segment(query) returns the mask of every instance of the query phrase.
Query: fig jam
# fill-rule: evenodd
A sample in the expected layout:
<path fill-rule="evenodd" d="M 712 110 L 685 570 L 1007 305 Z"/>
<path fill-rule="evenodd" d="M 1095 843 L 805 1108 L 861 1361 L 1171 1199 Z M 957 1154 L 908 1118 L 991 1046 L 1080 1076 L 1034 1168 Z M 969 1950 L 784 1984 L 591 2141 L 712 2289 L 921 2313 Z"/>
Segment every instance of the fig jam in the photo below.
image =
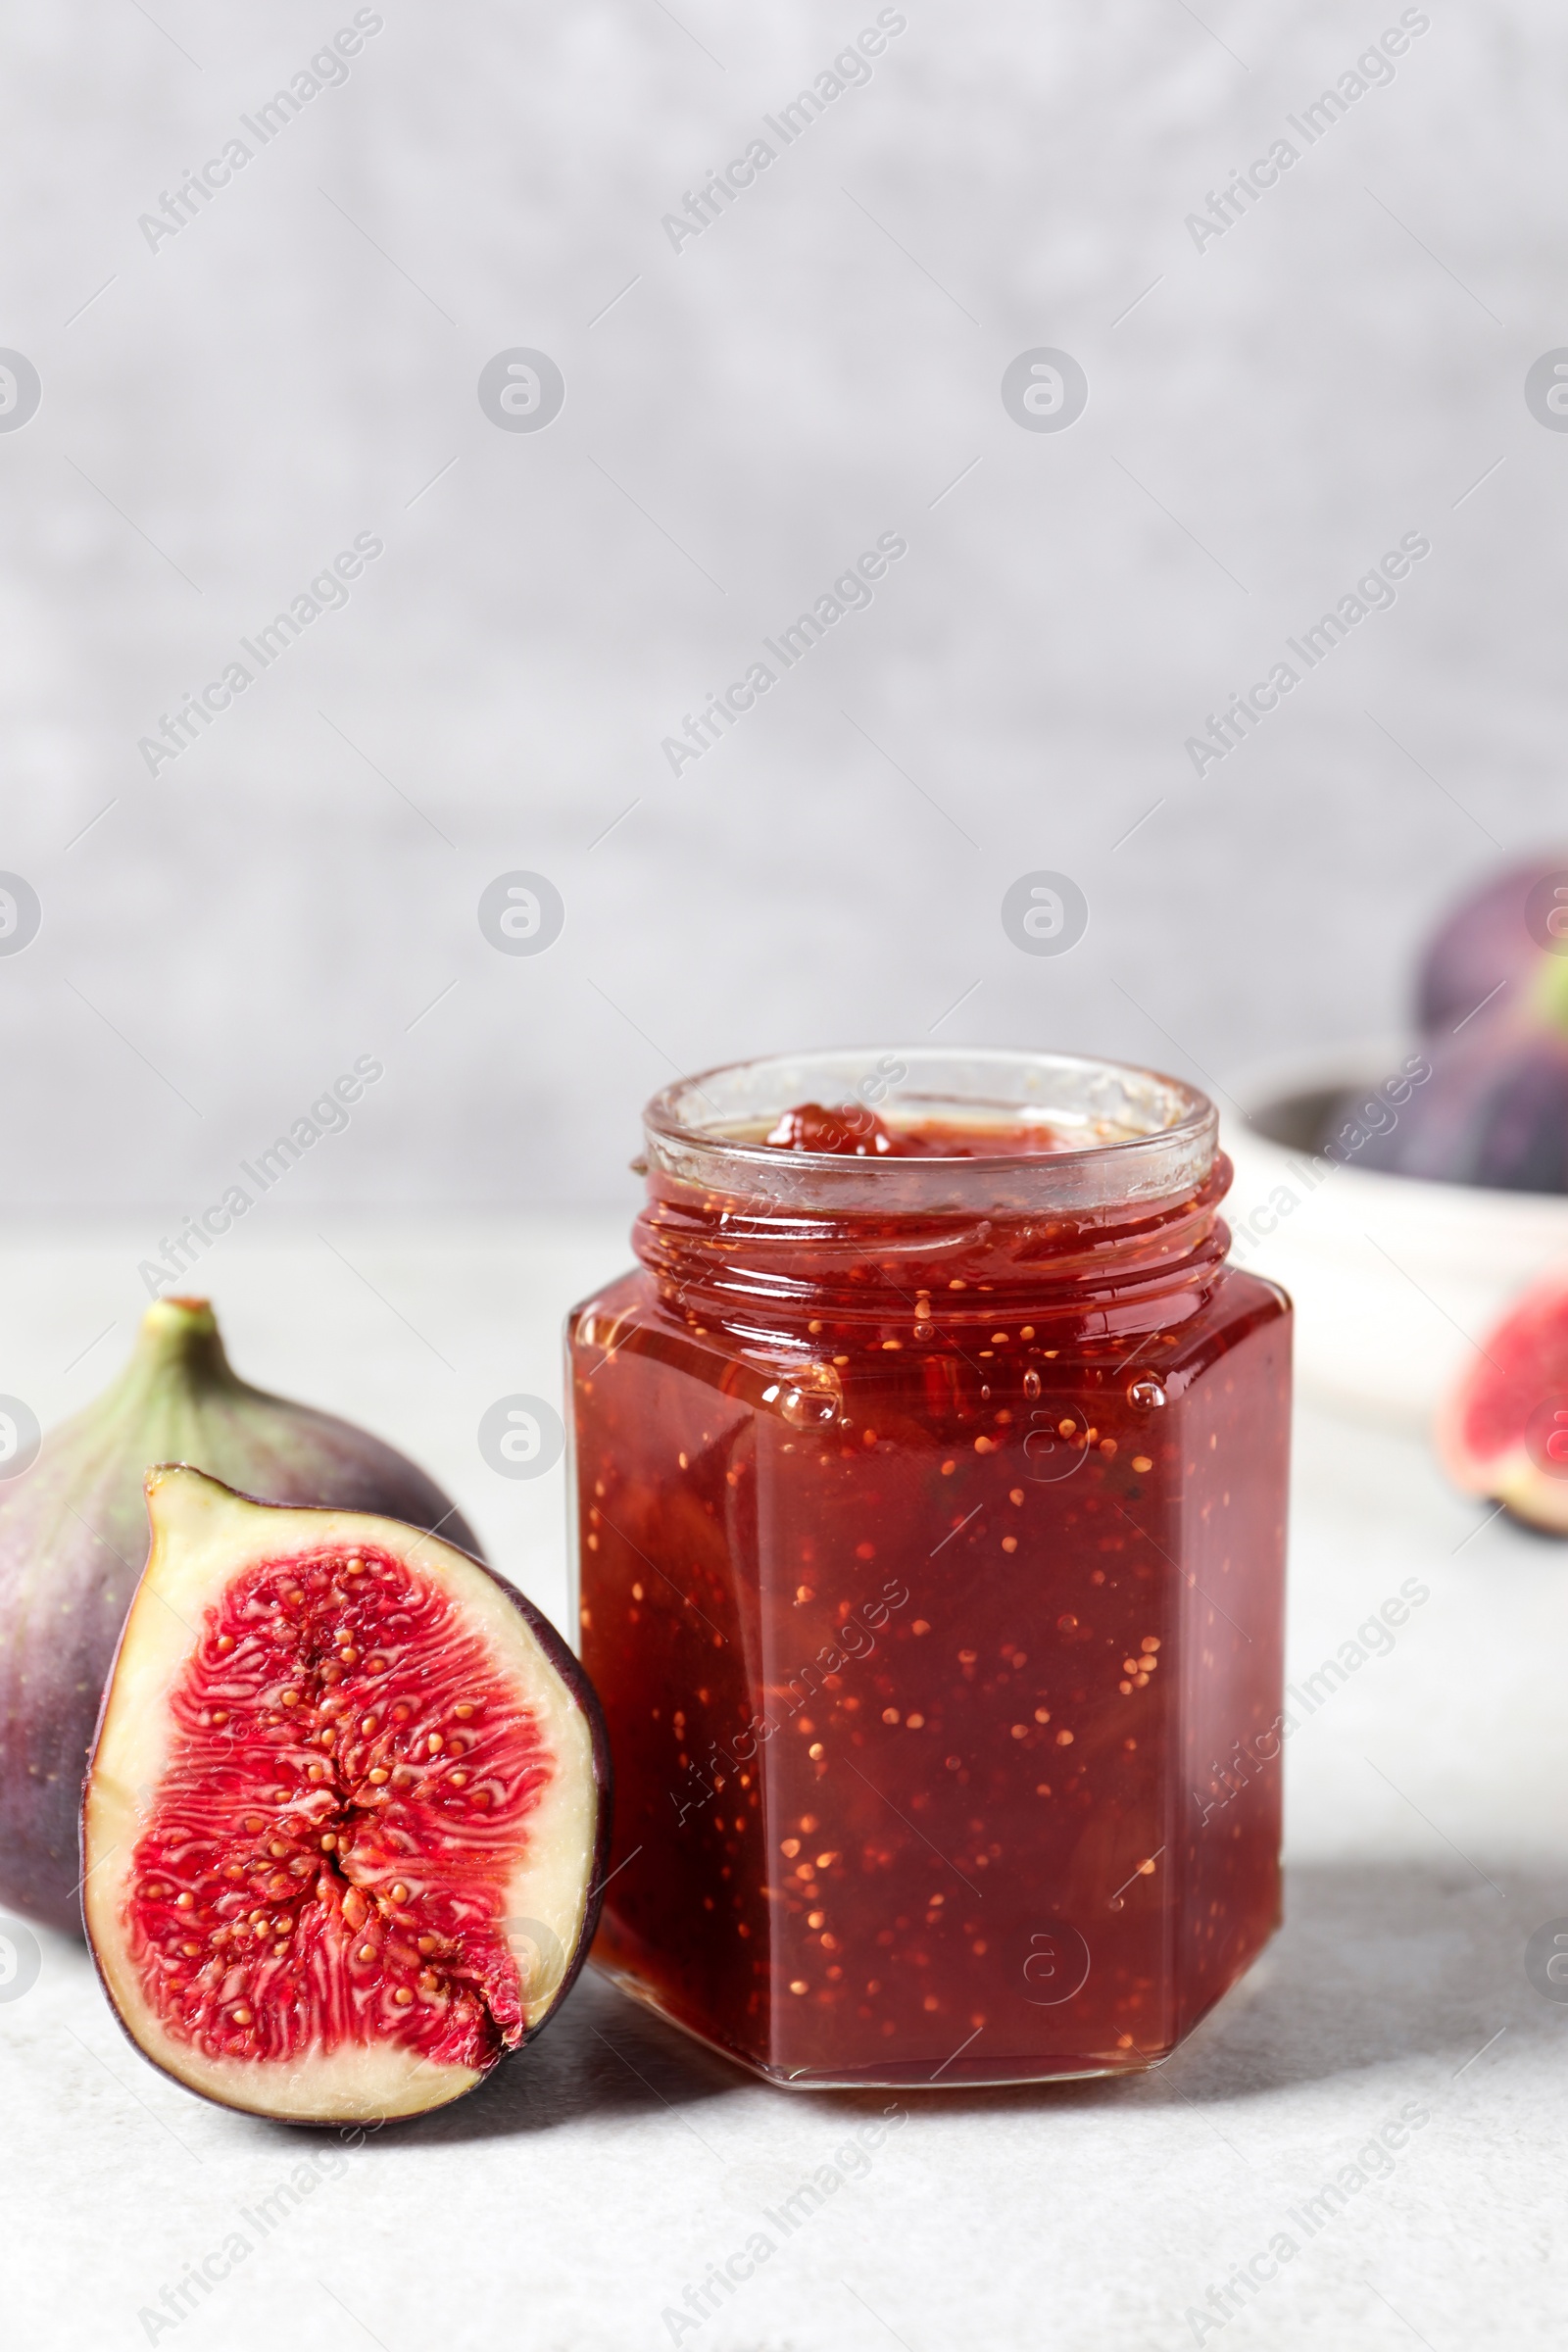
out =
<path fill-rule="evenodd" d="M 923 1051 L 750 1063 L 681 1083 L 648 1106 L 648 1200 L 634 1237 L 641 1267 L 578 1308 L 568 1323 L 584 1661 L 605 1704 L 617 1782 L 615 1839 L 596 1958 L 631 1992 L 769 2079 L 795 2084 L 975 2085 L 1138 2069 L 1165 2056 L 1253 1959 L 1279 1921 L 1280 1746 L 1290 1304 L 1277 1287 L 1228 1265 L 1219 1204 L 1230 1176 L 1207 1099 L 1170 1078 L 1067 1056 Z"/>

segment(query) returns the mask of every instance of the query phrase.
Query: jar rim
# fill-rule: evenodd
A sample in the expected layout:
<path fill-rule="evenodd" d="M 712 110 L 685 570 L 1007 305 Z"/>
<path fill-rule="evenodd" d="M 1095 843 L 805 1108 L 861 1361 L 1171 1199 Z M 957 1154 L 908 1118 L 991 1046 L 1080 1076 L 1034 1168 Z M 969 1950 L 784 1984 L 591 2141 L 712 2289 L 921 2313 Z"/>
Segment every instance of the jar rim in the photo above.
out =
<path fill-rule="evenodd" d="M 783 1054 L 723 1064 L 680 1079 L 654 1096 L 643 1111 L 650 1168 L 688 1185 L 770 1209 L 918 1210 L 946 1208 L 1070 1212 L 1176 1199 L 1197 1191 L 1210 1175 L 1217 1153 L 1218 1111 L 1203 1092 L 1166 1073 L 1100 1056 L 1003 1047 L 958 1049 L 922 1045 Z M 1035 1121 L 1085 1139 L 1049 1152 L 958 1157 L 863 1156 L 781 1150 L 762 1141 L 769 1124 L 803 1100 L 836 1106 L 862 1102 L 895 1124 L 918 1116 L 1010 1124 Z"/>

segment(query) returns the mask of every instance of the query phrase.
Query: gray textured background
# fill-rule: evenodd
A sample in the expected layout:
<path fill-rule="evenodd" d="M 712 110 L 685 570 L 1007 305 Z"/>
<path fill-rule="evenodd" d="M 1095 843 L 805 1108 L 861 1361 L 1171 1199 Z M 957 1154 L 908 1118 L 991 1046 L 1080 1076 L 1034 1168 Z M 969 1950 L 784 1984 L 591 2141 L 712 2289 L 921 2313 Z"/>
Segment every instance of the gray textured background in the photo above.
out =
<path fill-rule="evenodd" d="M 1397 6 L 1155 0 L 907 6 L 907 30 L 711 230 L 673 253 L 660 220 L 876 15 L 872 4 L 747 11 L 711 0 L 384 11 L 384 29 L 196 220 L 151 253 L 136 220 L 353 15 L 288 0 L 248 22 L 189 0 L 105 0 L 11 21 L 0 113 L 0 336 L 41 371 L 40 413 L 0 441 L 5 749 L 0 862 L 37 888 L 44 928 L 0 973 L 0 1192 L 13 1206 L 121 1203 L 158 1223 L 203 1203 L 360 1054 L 387 1065 L 352 1124 L 292 1170 L 279 1201 L 517 1205 L 627 1199 L 637 1106 L 675 1070 L 781 1046 L 892 1038 L 1073 1044 L 1208 1074 L 1398 1020 L 1411 944 L 1444 896 L 1506 851 L 1549 840 L 1557 815 L 1567 443 L 1525 409 L 1526 367 L 1568 336 L 1562 193 L 1568 24 L 1547 0 L 1431 7 L 1431 29 L 1242 222 L 1199 254 L 1183 219 L 1401 14 Z M 908 558 L 721 746 L 672 779 L 659 741 L 884 530 L 906 533 Z M 1183 740 L 1408 529 L 1433 556 L 1240 751 L 1197 779 Z M 387 553 L 201 741 L 150 778 L 136 742 L 362 530 Z M 1088 937 L 1059 960 L 1019 955 L 998 919 L 1004 888 L 1043 865 L 1074 874 L 1093 909 Z M 1020 431 L 998 396 L 1005 363 L 1035 344 L 1064 346 L 1089 371 L 1089 411 L 1064 434 Z M 566 901 L 565 932 L 538 958 L 496 955 L 476 926 L 480 890 L 511 867 L 544 870 Z M 497 431 L 474 393 L 484 361 L 517 343 L 544 348 L 565 372 L 566 408 L 541 434 Z"/>

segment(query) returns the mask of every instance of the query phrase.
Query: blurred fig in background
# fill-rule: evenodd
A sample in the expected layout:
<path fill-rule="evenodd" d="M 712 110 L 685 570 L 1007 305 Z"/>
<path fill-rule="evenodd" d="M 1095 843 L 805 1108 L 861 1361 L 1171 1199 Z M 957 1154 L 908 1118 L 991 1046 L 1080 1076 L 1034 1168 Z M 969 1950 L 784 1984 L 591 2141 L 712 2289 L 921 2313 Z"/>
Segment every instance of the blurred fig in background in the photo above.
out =
<path fill-rule="evenodd" d="M 1534 970 L 1548 950 L 1546 942 L 1561 940 L 1560 954 L 1568 954 L 1568 851 L 1514 865 L 1463 899 L 1444 917 L 1422 955 L 1417 973 L 1415 1016 L 1423 1035 L 1449 1037 L 1481 1009 L 1496 1005 Z M 1560 901 L 1552 895 L 1558 882 L 1564 890 Z"/>
<path fill-rule="evenodd" d="M 1346 1124 L 1364 1107 L 1365 1094 L 1351 1097 L 1338 1107 L 1323 1144 L 1336 1143 L 1332 1155 L 1365 1169 L 1452 1183 L 1542 1194 L 1568 1194 L 1568 962 L 1553 967 L 1563 1004 L 1561 1026 L 1517 1011 L 1477 1020 L 1454 1037 L 1427 1045 L 1431 1075 L 1387 1126 L 1371 1131 L 1362 1117 L 1360 1147 L 1347 1147 Z"/>
<path fill-rule="evenodd" d="M 1568 859 L 1540 859 L 1516 866 L 1462 902 L 1441 924 L 1418 968 L 1417 1009 L 1431 1074 L 1397 1112 L 1377 1125 L 1362 1116 L 1365 1096 L 1346 1096 L 1326 1124 L 1319 1148 L 1363 1169 L 1442 1182 L 1540 1194 L 1568 1194 Z"/>
<path fill-rule="evenodd" d="M 1440 1409 L 1435 1435 L 1440 1457 L 1448 1476 L 1462 1491 L 1503 1504 L 1513 1517 L 1539 1530 L 1568 1537 L 1568 1270 L 1558 1268 L 1533 1285 L 1476 1349 L 1474 1358 Z"/>

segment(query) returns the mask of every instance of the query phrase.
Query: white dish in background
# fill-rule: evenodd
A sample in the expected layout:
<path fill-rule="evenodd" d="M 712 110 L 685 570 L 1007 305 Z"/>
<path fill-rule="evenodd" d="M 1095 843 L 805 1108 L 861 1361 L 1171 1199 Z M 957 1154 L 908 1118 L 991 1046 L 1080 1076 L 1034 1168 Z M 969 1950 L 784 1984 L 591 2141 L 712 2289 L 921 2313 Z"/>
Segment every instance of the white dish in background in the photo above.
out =
<path fill-rule="evenodd" d="M 1568 1259 L 1568 1198 L 1416 1180 L 1327 1161 L 1311 1149 L 1340 1094 L 1395 1077 L 1419 1044 L 1401 1039 L 1337 1049 L 1250 1070 L 1221 1099 L 1221 1140 L 1237 1170 L 1224 1212 L 1233 1229 L 1233 1259 L 1285 1285 L 1297 1305 L 1296 1364 L 1298 1390 L 1317 1402 L 1391 1426 L 1426 1430 L 1439 1399 L 1520 1291 L 1545 1268 Z"/>

